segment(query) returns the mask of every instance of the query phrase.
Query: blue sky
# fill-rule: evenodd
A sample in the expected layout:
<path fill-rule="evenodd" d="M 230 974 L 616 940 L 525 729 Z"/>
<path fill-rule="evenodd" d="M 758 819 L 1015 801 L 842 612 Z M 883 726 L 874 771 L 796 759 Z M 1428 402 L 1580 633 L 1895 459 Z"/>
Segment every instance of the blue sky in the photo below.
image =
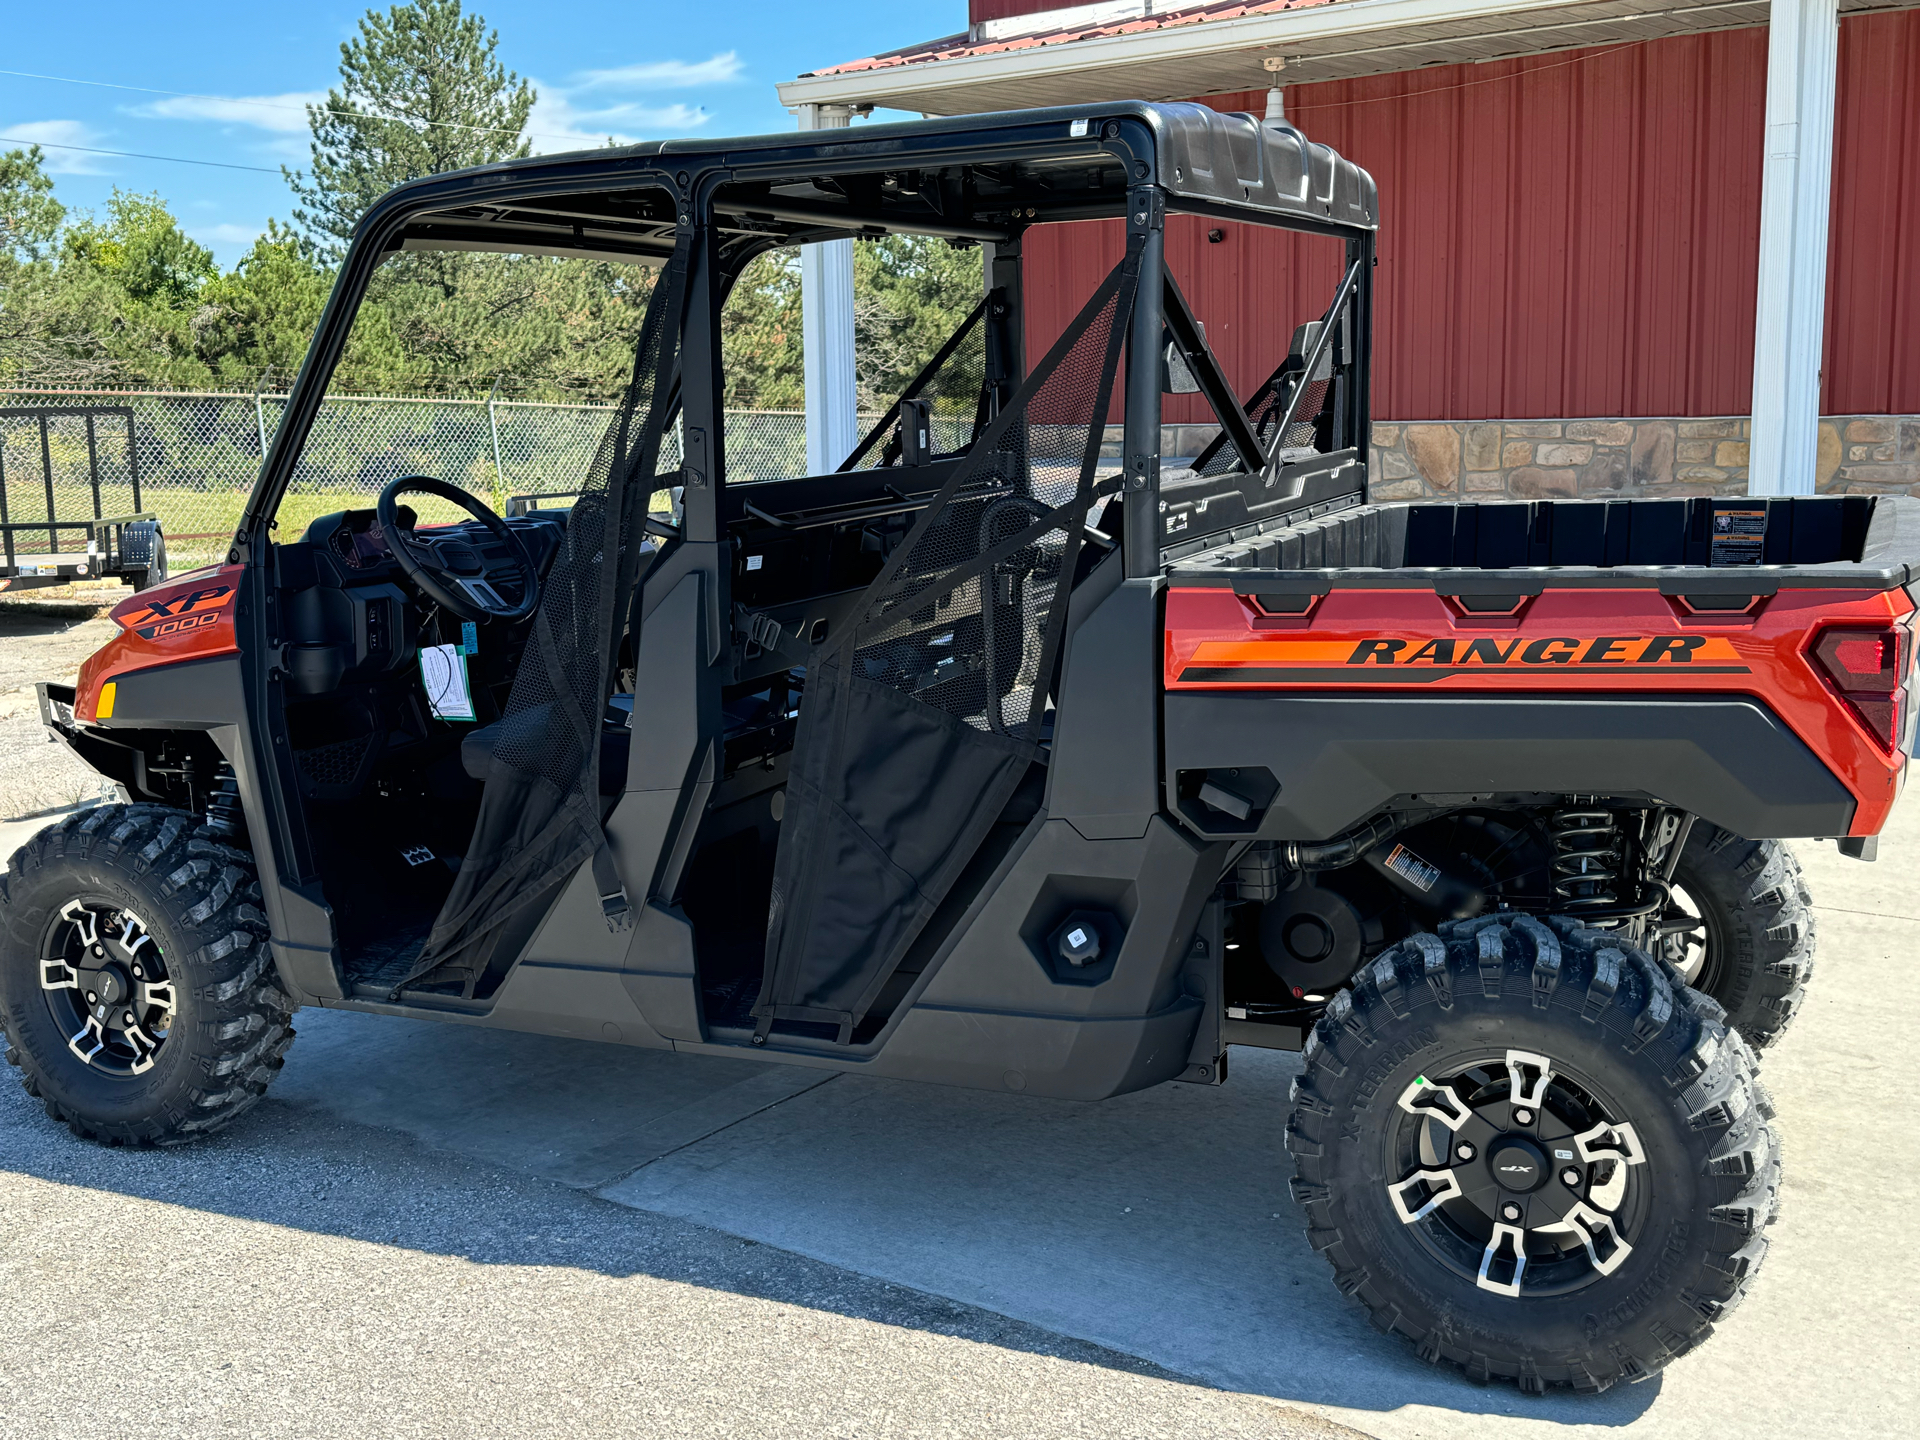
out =
<path fill-rule="evenodd" d="M 276 167 L 304 164 L 308 154 L 304 102 L 318 100 L 337 79 L 339 48 L 368 6 L 319 0 L 267 7 L 216 0 L 169 6 L 108 0 L 85 9 L 84 38 L 75 31 L 75 13 L 59 5 L 10 6 L 0 68 L 56 79 L 0 73 L 0 148 L 43 141 L 60 199 L 70 207 L 98 208 L 115 187 L 161 193 L 187 230 L 228 267 L 243 254 L 270 216 L 286 219 L 293 203 Z M 759 133 L 792 127 L 774 92 L 775 82 L 812 69 L 965 29 L 966 0 L 733 0 L 727 4 L 680 0 L 480 0 L 472 4 L 499 33 L 502 62 L 534 82 L 542 95 L 529 126 L 536 150 L 562 150 L 600 143 L 608 133 L 623 139 Z M 53 149 L 52 143 L 261 168 L 271 173 Z"/>

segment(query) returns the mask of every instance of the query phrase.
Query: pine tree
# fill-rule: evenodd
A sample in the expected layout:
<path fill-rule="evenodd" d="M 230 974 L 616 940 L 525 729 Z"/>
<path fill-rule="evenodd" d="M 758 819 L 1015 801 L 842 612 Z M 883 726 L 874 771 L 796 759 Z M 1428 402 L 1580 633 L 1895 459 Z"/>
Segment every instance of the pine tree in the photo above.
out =
<path fill-rule="evenodd" d="M 43 151 L 36 145 L 24 150 L 13 150 L 0 155 L 0 265 L 8 261 L 30 264 L 42 260 L 49 252 L 65 220 L 66 209 L 53 195 L 53 181 L 45 171 Z"/>
<path fill-rule="evenodd" d="M 49 343 L 48 335 L 54 328 L 57 241 L 66 217 L 65 207 L 53 196 L 53 180 L 45 173 L 43 152 L 36 146 L 0 154 L 0 383 L 39 379 L 43 375 L 62 380 L 90 378 L 103 364 L 96 358 L 77 364 L 71 358 L 72 347 Z"/>
<path fill-rule="evenodd" d="M 320 264 L 289 227 L 270 219 L 266 230 L 231 271 L 205 286 L 192 321 L 196 350 L 224 386 L 250 388 L 267 371 L 280 386 L 288 383 L 301 365 L 333 282 L 333 272 Z"/>
<path fill-rule="evenodd" d="M 293 216 L 309 242 L 330 259 L 337 261 L 363 212 L 386 191 L 408 180 L 531 153 L 522 133 L 537 95 L 531 85 L 503 67 L 496 57 L 498 37 L 479 15 L 464 14 L 459 0 L 413 0 L 382 13 L 370 10 L 362 19 L 357 36 L 341 46 L 341 84 L 307 112 L 312 136 L 310 173 L 285 172 L 300 203 Z"/>

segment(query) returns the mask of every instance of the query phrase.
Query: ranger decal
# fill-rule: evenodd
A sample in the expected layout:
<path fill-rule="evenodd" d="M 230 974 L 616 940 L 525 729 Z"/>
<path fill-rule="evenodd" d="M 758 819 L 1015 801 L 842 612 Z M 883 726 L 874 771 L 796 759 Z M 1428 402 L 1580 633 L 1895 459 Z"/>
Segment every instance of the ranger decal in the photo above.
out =
<path fill-rule="evenodd" d="M 1578 637 L 1509 636 L 1368 637 L 1359 639 L 1257 639 L 1201 642 L 1179 678 L 1185 681 L 1316 681 L 1409 683 L 1491 671 L 1512 675 L 1538 671 L 1625 674 L 1747 674 L 1749 670 L 1725 636 L 1679 634 Z"/>

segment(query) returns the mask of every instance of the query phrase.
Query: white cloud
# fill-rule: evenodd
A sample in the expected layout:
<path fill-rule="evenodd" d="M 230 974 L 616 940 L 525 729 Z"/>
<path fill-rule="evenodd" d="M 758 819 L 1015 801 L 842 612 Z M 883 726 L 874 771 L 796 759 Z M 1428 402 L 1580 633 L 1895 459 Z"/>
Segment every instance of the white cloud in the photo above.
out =
<path fill-rule="evenodd" d="M 187 227 L 187 233 L 191 238 L 213 247 L 232 247 L 249 248 L 265 229 L 264 225 L 249 226 L 230 223 L 218 223 L 213 225 Z"/>
<path fill-rule="evenodd" d="M 643 139 L 680 135 L 705 123 L 709 115 L 697 108 L 678 103 L 656 108 L 629 101 L 590 109 L 575 106 L 567 89 L 537 84 L 538 97 L 526 127 L 533 151 L 542 154 L 603 146 L 610 138 L 617 144 L 631 144 Z"/>
<path fill-rule="evenodd" d="M 1 143 L 10 148 L 38 143 L 48 147 L 43 153 L 45 169 L 52 174 L 90 175 L 107 173 L 108 156 L 87 154 L 83 151 L 54 148 L 60 146 L 101 147 L 102 137 L 84 122 L 72 120 L 49 120 L 0 125 Z"/>
<path fill-rule="evenodd" d="M 636 89 L 686 88 L 730 82 L 738 78 L 744 68 L 735 51 L 727 51 L 700 62 L 673 60 L 639 63 L 617 68 L 579 72 L 575 84 L 577 89 Z"/>
<path fill-rule="evenodd" d="M 609 140 L 628 145 L 642 139 L 679 136 L 706 123 L 711 116 L 702 108 L 683 103 L 651 104 L 642 99 L 607 99 L 607 91 L 643 97 L 652 92 L 728 83 L 739 78 L 744 68 L 736 52 L 728 50 L 703 61 L 663 60 L 577 73 L 566 86 L 536 83 L 538 98 L 526 129 L 535 151 L 542 153 L 601 146 Z M 601 103 L 582 103 L 591 94 Z"/>
<path fill-rule="evenodd" d="M 325 92 L 290 92 L 281 95 L 248 97 L 182 96 L 167 97 L 136 107 L 132 113 L 148 118 L 206 121 L 246 125 L 278 133 L 304 133 L 309 129 L 305 106 L 325 102 Z"/>
<path fill-rule="evenodd" d="M 600 147 L 610 139 L 619 144 L 683 134 L 700 126 L 710 118 L 703 109 L 682 103 L 651 105 L 630 99 L 597 105 L 576 105 L 573 98 L 587 92 L 628 91 L 686 88 L 732 82 L 744 68 L 735 52 L 729 51 L 698 62 L 667 60 L 581 73 L 573 85 L 555 86 L 536 82 L 537 98 L 526 131 L 536 153 Z M 247 126 L 270 133 L 267 149 L 277 156 L 297 163 L 306 158 L 305 141 L 309 127 L 306 106 L 325 102 L 325 92 L 291 92 L 262 96 L 168 96 L 131 108 L 127 113 L 145 118 Z M 78 122 L 44 122 L 48 125 L 74 125 Z M 82 167 L 70 163 L 66 168 L 77 172 Z"/>

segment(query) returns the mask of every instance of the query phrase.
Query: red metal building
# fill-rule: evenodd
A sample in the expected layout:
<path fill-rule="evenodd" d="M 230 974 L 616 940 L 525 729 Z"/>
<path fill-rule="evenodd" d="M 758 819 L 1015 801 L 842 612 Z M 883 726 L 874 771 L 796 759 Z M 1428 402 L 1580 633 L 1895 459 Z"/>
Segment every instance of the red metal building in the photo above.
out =
<path fill-rule="evenodd" d="M 1380 187 L 1382 225 L 1376 307 L 1374 413 L 1392 419 L 1735 416 L 1748 408 L 1753 356 L 1767 31 L 1759 27 L 1288 88 L 1288 119 L 1369 170 Z M 1921 14 L 1909 9 L 1841 21 L 1822 414 L 1913 415 L 1921 405 L 1921 146 L 1917 142 Z M 1250 386 L 1272 370 L 1274 338 L 1246 316 L 1315 316 L 1338 275 L 1335 252 L 1300 236 L 1241 230 L 1206 248 L 1204 223 L 1185 218 L 1169 235 L 1178 275 L 1232 376 Z M 1042 328 L 1054 333 L 1119 254 L 1118 236 L 1101 243 L 1057 229 L 1040 230 L 1026 245 L 1030 305 L 1057 301 Z M 1263 92 L 1202 97 L 1215 109 L 1263 112 Z M 1022 0 L 977 0 L 978 8 L 1006 10 Z"/>
<path fill-rule="evenodd" d="M 947 113 L 1135 94 L 1263 113 L 1268 79 L 1284 81 L 1287 119 L 1370 170 L 1380 187 L 1382 226 L 1376 309 L 1374 414 L 1388 425 L 1376 442 L 1414 458 L 1384 465 L 1441 490 L 1478 466 L 1466 449 L 1437 471 L 1416 453 L 1448 442 L 1404 423 L 1451 422 L 1467 448 L 1476 422 L 1555 422 L 1559 434 L 1517 437 L 1559 449 L 1521 464 L 1507 433 L 1480 442 L 1498 447 L 1504 488 L 1556 494 L 1637 483 L 1737 488 L 1747 482 L 1748 413 L 1757 390 L 1757 290 L 1762 267 L 1764 164 L 1780 122 L 1770 120 L 1768 0 L 1706 7 L 1628 0 L 1608 19 L 1557 0 L 1514 0 L 1504 21 L 1446 0 L 1112 0 L 1063 8 L 1058 0 L 969 0 L 969 32 L 804 77 L 781 88 L 790 103 L 890 107 Z M 1819 398 L 1822 488 L 1912 488 L 1921 381 L 1921 29 L 1914 7 L 1844 0 L 1839 18 Z M 1207 224 L 1187 218 L 1170 230 L 1170 258 L 1230 375 L 1250 387 L 1278 360 L 1275 320 L 1317 316 L 1335 279 L 1335 256 L 1311 238 L 1233 230 L 1210 244 Z M 1043 228 L 1025 243 L 1029 312 L 1043 342 L 1118 255 L 1119 239 L 1092 226 Z M 1598 419 L 1667 424 L 1667 433 L 1585 427 L 1578 441 L 1565 425 Z M 1196 401 L 1169 400 L 1169 420 L 1202 420 Z M 1622 459 L 1586 455 L 1614 443 Z"/>

